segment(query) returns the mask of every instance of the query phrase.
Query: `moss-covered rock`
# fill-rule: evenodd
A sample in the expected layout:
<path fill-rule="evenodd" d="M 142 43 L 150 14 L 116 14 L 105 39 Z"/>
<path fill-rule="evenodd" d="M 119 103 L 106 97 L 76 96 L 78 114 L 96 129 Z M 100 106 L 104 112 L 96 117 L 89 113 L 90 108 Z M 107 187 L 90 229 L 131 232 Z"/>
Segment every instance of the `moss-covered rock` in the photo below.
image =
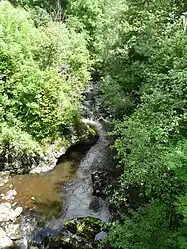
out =
<path fill-rule="evenodd" d="M 65 225 L 65 226 L 67 229 L 68 230 L 74 234 L 75 234 L 81 237 L 91 240 L 93 240 L 96 234 L 101 230 L 103 223 L 101 220 L 91 217 L 84 217 L 82 218 L 74 219 L 66 222 Z"/>
<path fill-rule="evenodd" d="M 98 241 L 95 241 L 95 235 L 102 231 L 103 223 L 101 220 L 91 217 L 84 217 L 82 218 L 75 219 L 67 221 L 66 222 L 62 230 L 56 234 L 55 235 L 54 230 L 50 229 L 50 233 L 52 230 L 52 233 L 46 235 L 48 236 L 43 237 L 38 246 L 41 246 L 41 244 L 50 249 L 57 249 L 61 248 L 66 249 L 94 249 L 98 248 Z"/>

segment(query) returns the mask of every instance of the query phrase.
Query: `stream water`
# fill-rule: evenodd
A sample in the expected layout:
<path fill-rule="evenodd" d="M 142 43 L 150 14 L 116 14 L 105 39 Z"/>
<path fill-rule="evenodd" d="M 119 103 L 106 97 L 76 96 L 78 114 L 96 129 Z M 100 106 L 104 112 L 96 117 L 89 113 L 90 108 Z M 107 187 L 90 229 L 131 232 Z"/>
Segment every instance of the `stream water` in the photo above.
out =
<path fill-rule="evenodd" d="M 62 195 L 61 191 L 62 185 L 70 180 L 76 176 L 76 171 L 80 162 L 90 147 L 89 145 L 84 144 L 77 146 L 72 146 L 71 151 L 60 157 L 60 161 L 52 171 L 46 173 L 38 174 L 34 174 L 18 175 L 12 176 L 7 184 L 6 183 L 2 189 L 1 187 L 1 193 L 2 197 L 5 196 L 13 190 L 15 190 L 17 194 L 13 198 L 9 198 L 9 202 L 14 203 L 25 208 L 25 209 L 34 210 L 45 216 L 48 219 L 58 215 L 62 209 Z M 0 202 L 3 202 L 3 198 L 1 198 Z"/>
<path fill-rule="evenodd" d="M 110 217 L 110 213 L 108 207 L 104 201 L 100 198 L 93 196 L 93 187 L 91 175 L 97 170 L 106 170 L 106 167 L 108 167 L 109 159 L 108 147 L 107 132 L 103 130 L 103 128 L 101 124 L 95 121 L 89 120 L 83 120 L 88 124 L 99 134 L 99 138 L 96 144 L 92 146 L 83 159 L 80 163 L 76 173 L 76 177 L 63 186 L 63 198 L 64 202 L 62 215 L 57 219 L 53 220 L 48 223 L 48 227 L 55 229 L 57 229 L 67 220 L 79 217 L 83 217 L 86 216 L 98 218 L 104 221 L 108 220 Z M 97 212 L 90 208 L 90 204 L 96 201 L 99 206 Z"/>
<path fill-rule="evenodd" d="M 110 122 L 106 119 L 107 115 L 103 112 L 100 99 L 99 86 L 91 84 L 87 89 L 85 102 L 83 104 L 83 114 L 84 118 L 83 121 L 96 131 L 99 137 L 97 141 L 88 151 L 80 163 L 76 173 L 76 177 L 64 184 L 62 192 L 64 205 L 63 206 L 63 210 L 61 216 L 49 222 L 47 226 L 54 229 L 58 229 L 65 221 L 74 218 L 88 216 L 98 218 L 104 221 L 108 220 L 110 217 L 110 213 L 107 205 L 103 199 L 93 196 L 93 190 L 92 175 L 95 171 L 110 170 L 113 164 L 112 159 L 109 148 L 110 140 L 109 142 L 108 131 L 110 126 Z M 100 207 L 96 210 L 94 210 L 90 207 L 93 202 L 96 202 L 96 205 Z"/>

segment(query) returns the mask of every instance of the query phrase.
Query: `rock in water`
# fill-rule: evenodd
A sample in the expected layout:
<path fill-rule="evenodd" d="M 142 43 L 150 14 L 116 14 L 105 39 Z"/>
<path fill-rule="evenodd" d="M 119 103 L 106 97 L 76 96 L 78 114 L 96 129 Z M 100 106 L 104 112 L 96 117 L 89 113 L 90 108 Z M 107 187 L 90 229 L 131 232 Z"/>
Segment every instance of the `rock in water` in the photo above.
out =
<path fill-rule="evenodd" d="M 20 225 L 18 224 L 9 224 L 6 228 L 6 233 L 10 239 L 15 240 L 21 239 L 21 234 Z"/>
<path fill-rule="evenodd" d="M 91 178 L 92 176 L 93 190 L 93 195 L 96 196 L 104 198 L 106 197 L 105 188 L 110 184 L 112 179 L 111 178 L 111 172 L 109 171 L 95 171 L 94 173 L 93 171 Z"/>
<path fill-rule="evenodd" d="M 92 209 L 95 213 L 99 212 L 100 208 L 101 207 L 100 202 L 98 197 L 94 196 L 91 202 L 90 201 L 89 209 Z"/>
<path fill-rule="evenodd" d="M 94 240 L 96 241 L 100 241 L 104 239 L 107 235 L 107 233 L 103 231 L 102 231 L 97 234 L 96 235 Z"/>
<path fill-rule="evenodd" d="M 71 232 L 72 234 L 76 234 L 77 235 L 80 237 L 86 238 L 86 239 L 91 241 L 95 236 L 101 229 L 101 227 L 103 223 L 102 221 L 96 218 L 92 217 L 83 217 L 81 218 L 73 219 L 65 222 L 65 228 Z"/>
<path fill-rule="evenodd" d="M 35 237 L 35 241 L 37 244 L 41 244 L 45 238 L 50 237 L 52 237 L 58 235 L 58 231 L 56 230 L 54 230 L 48 227 L 46 227 L 44 228 L 37 233 Z"/>
<path fill-rule="evenodd" d="M 6 235 L 5 231 L 1 228 L 0 229 L 0 249 L 6 249 L 13 248 L 13 241 Z"/>
<path fill-rule="evenodd" d="M 21 207 L 17 207 L 12 213 L 10 217 L 10 220 L 14 221 L 16 218 L 20 216 L 23 211 L 23 208 Z"/>
<path fill-rule="evenodd" d="M 62 229 L 60 230 L 55 230 L 48 228 L 47 227 L 41 230 L 36 236 L 35 240 L 39 241 L 38 242 L 37 244 L 39 248 L 57 249 L 61 248 L 74 249 L 96 249 L 97 247 L 98 241 L 94 240 L 95 237 L 101 230 L 103 223 L 101 220 L 91 217 L 82 217 L 80 218 L 74 219 L 66 221 Z M 54 233 L 54 232 L 58 231 L 58 235 Z"/>

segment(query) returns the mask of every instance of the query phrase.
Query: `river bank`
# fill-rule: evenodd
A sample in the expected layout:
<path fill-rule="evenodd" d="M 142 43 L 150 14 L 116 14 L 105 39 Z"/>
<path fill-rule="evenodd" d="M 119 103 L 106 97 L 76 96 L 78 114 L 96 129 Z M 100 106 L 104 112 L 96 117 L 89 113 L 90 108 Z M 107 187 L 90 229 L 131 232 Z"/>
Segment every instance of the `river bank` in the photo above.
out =
<path fill-rule="evenodd" d="M 13 219 L 4 220 L 0 227 L 4 230 L 4 236 L 9 234 L 7 229 L 10 225 L 14 227 L 15 233 L 19 234 L 15 240 L 13 235 L 9 245 L 10 249 L 13 243 L 19 248 L 30 248 L 32 241 L 37 234 L 41 229 L 39 225 L 45 225 L 43 229 L 48 228 L 52 231 L 57 231 L 69 220 L 73 220 L 82 217 L 92 217 L 100 220 L 107 221 L 111 216 L 106 202 L 100 197 L 94 194 L 94 190 L 93 173 L 110 170 L 111 162 L 111 157 L 109 149 L 110 142 L 108 138 L 108 124 L 101 115 L 99 102 L 96 97 L 98 94 L 98 88 L 94 92 L 92 88 L 89 88 L 84 105 L 84 117 L 83 121 L 92 133 L 89 137 L 89 141 L 77 143 L 73 146 L 70 146 L 64 155 L 64 148 L 60 148 L 59 151 L 55 150 L 50 154 L 50 158 L 45 157 L 48 164 L 43 161 L 42 164 L 32 168 L 28 174 L 24 175 L 16 175 L 10 178 L 10 172 L 6 172 L 2 173 L 1 202 L 4 207 L 4 213 L 9 213 L 19 207 L 20 213 Z M 46 223 L 45 218 L 53 220 Z M 94 122 L 93 115 L 97 119 Z M 97 136 L 93 135 L 94 131 Z M 36 210 L 40 215 L 36 214 Z M 97 229 L 96 233 L 100 232 Z"/>

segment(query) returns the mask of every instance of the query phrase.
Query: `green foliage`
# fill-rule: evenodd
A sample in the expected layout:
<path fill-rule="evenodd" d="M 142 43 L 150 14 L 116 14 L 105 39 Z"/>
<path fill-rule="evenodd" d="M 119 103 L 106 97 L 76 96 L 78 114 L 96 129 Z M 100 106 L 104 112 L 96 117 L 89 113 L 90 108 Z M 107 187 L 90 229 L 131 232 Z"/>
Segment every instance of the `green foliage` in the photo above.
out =
<path fill-rule="evenodd" d="M 124 19 L 119 15 L 126 9 L 126 5 L 125 1 L 121 0 L 117 2 L 114 2 L 110 0 L 76 0 L 67 1 L 66 21 L 68 23 L 69 27 L 73 27 L 76 32 L 82 32 L 83 29 L 86 32 L 87 46 L 91 54 L 93 61 L 93 74 L 95 73 L 101 75 L 105 71 L 105 67 L 104 63 L 109 57 L 108 53 L 110 52 L 109 48 L 117 41 L 118 35 L 120 31 L 120 27 L 119 23 Z"/>
<path fill-rule="evenodd" d="M 124 217 L 123 221 L 115 223 L 111 226 L 107 242 L 112 244 L 113 248 L 124 249 L 168 249 L 175 249 L 179 248 L 179 243 L 178 237 L 180 232 L 179 232 L 178 228 L 172 229 L 171 219 L 175 214 L 168 210 L 167 206 L 157 201 L 155 201 L 150 203 L 147 207 L 141 208 L 135 213 L 133 213 L 131 218 L 127 217 L 128 216 Z"/>
<path fill-rule="evenodd" d="M 122 221 L 115 224 L 109 230 L 108 242 L 115 248 L 159 248 L 186 248 L 186 238 L 187 200 L 186 193 L 187 175 L 186 168 L 187 110 L 186 87 L 187 76 L 186 69 L 187 64 L 186 57 L 187 36 L 184 30 L 181 14 L 186 10 L 186 1 L 171 0 L 167 1 L 155 0 L 148 1 L 136 0 L 121 0 L 116 2 L 109 0 L 78 0 L 68 1 L 66 7 L 66 25 L 58 21 L 63 19 L 63 1 L 56 2 L 32 1 L 26 0 L 16 2 L 29 11 L 13 7 L 6 2 L 1 3 L 0 14 L 0 104 L 1 126 L 0 141 L 2 141 L 1 152 L 11 147 L 19 154 L 36 154 L 39 150 L 39 142 L 44 138 L 53 139 L 59 136 L 66 136 L 72 127 L 77 128 L 80 124 L 79 108 L 83 90 L 90 77 L 90 69 L 102 77 L 102 85 L 103 101 L 108 111 L 115 119 L 115 127 L 113 133 L 116 139 L 114 145 L 117 161 L 122 173 L 110 200 L 122 217 Z"/>
<path fill-rule="evenodd" d="M 99 56 L 98 51 L 100 48 L 100 41 L 98 35 L 100 31 L 103 24 L 104 20 L 103 16 L 104 10 L 105 1 L 101 0 L 90 0 L 86 1 L 82 0 L 76 1 L 78 0 L 73 0 L 71 1 L 67 1 L 66 18 L 69 27 L 71 27 L 78 33 L 84 31 L 86 32 L 87 48 L 89 49 L 91 56 L 94 69 L 93 71 L 99 67 L 99 64 L 101 59 Z"/>
<path fill-rule="evenodd" d="M 90 0 L 86 1 L 82 0 L 78 1 L 76 0 L 72 0 L 74 1 L 68 1 L 67 8 L 67 13 L 69 17 L 72 16 L 73 16 L 73 18 L 77 17 L 81 22 L 83 24 L 83 28 L 91 35 L 93 36 L 96 31 L 97 25 L 101 20 L 100 19 L 102 16 L 102 11 L 104 3 L 102 0 L 95 0 L 97 1 Z M 94 37 L 89 37 L 92 38 Z M 99 17 L 99 21 L 98 19 Z"/>
<path fill-rule="evenodd" d="M 21 156 L 26 155 L 33 156 L 36 154 L 40 154 L 41 150 L 41 149 L 38 143 L 34 141 L 33 142 L 32 136 L 25 132 L 24 132 L 17 128 L 9 127 L 5 124 L 4 123 L 1 127 L 0 131 L 0 144 L 1 142 L 0 149 L 0 153 L 3 154 L 5 153 L 5 150 L 10 151 L 17 156 Z"/>
<path fill-rule="evenodd" d="M 63 16 L 66 5 L 66 0 L 50 0 L 44 1 L 46 0 L 10 0 L 11 3 L 15 6 L 19 6 L 23 7 L 28 10 L 34 10 L 35 13 L 38 12 L 37 15 L 39 17 L 42 19 L 42 15 L 40 15 L 43 11 L 46 11 L 55 18 L 60 18 L 60 21 Z"/>
<path fill-rule="evenodd" d="M 170 24 L 171 18 L 165 30 L 161 18 L 159 25 L 160 29 L 156 28 L 157 24 L 151 19 L 145 22 L 144 28 L 140 27 L 141 33 L 137 34 L 135 50 L 133 50 L 133 61 L 130 63 L 136 63 L 139 73 L 141 70 L 142 78 L 139 92 L 141 103 L 133 114 L 117 124 L 115 134 L 119 136 L 115 144 L 118 154 L 119 159 L 121 164 L 125 165 L 125 170 L 122 185 L 128 185 L 143 186 L 143 190 L 147 196 L 168 199 L 165 195 L 177 181 L 175 180 L 176 176 L 168 170 L 164 156 L 170 146 L 187 133 L 185 128 L 186 118 L 186 100 L 185 90 L 186 74 L 184 70 L 184 65 L 181 65 L 181 57 L 185 56 L 186 36 L 185 38 L 177 19 L 174 24 Z M 143 51 L 143 57 L 136 55 L 137 51 Z M 170 176 L 167 181 L 163 179 L 168 177 L 168 173 Z M 164 196 L 161 190 L 164 189 Z M 176 184 L 176 189 L 179 189 Z M 147 25 L 149 24 L 149 31 Z M 150 37 L 150 30 L 152 35 Z M 126 86 L 124 80 L 123 84 Z M 128 61 L 125 62 L 129 65 Z"/>
<path fill-rule="evenodd" d="M 178 142 L 178 143 L 171 151 L 167 156 L 166 158 L 168 165 L 169 168 L 174 170 L 179 177 L 184 180 L 186 186 L 187 184 L 187 142 L 186 140 L 182 140 Z M 187 223 L 187 194 L 184 194 L 186 195 L 180 197 L 176 203 L 177 207 L 184 217 L 184 222 Z"/>
<path fill-rule="evenodd" d="M 173 56 L 180 52 L 180 38 L 183 34 L 182 24 L 182 20 L 178 18 L 178 14 L 181 10 L 181 6 L 176 6 L 176 4 L 169 1 L 164 2 L 156 1 L 135 1 L 137 2 L 127 1 L 127 6 L 121 4 L 120 12 L 115 8 L 117 17 L 112 16 L 114 25 L 112 27 L 113 30 L 111 34 L 107 32 L 103 38 L 101 37 L 103 43 L 102 58 L 104 55 L 104 61 L 106 68 L 105 74 L 106 74 L 103 85 L 103 93 L 104 101 L 113 116 L 121 117 L 125 114 L 131 114 L 134 108 L 140 101 L 140 91 L 142 86 L 152 77 L 156 78 L 154 67 L 157 65 L 157 60 L 161 67 L 165 68 L 166 65 L 159 60 L 162 56 L 161 60 L 169 56 L 171 62 Z M 112 100 L 116 99 L 116 95 L 119 99 L 116 103 Z M 170 41 L 171 48 L 169 48 L 169 44 L 165 44 Z M 175 53 L 171 54 L 175 48 Z M 174 42 L 173 39 L 179 40 Z M 160 50 L 163 55 L 159 54 Z M 174 33 L 177 36 L 174 38 Z"/>
<path fill-rule="evenodd" d="M 119 121 L 115 121 L 115 128 L 112 134 L 116 137 L 114 148 L 117 153 L 116 158 L 122 173 L 116 188 L 112 192 L 111 204 L 123 215 L 153 200 L 158 202 L 157 204 L 161 214 L 165 207 L 168 211 L 172 205 L 174 210 L 181 214 L 172 218 L 175 224 L 186 216 L 186 179 L 184 157 L 178 157 L 175 167 L 171 167 L 171 160 L 181 140 L 186 139 L 186 111 L 187 107 L 186 90 L 186 34 L 183 29 L 182 20 L 180 15 L 183 10 L 184 2 L 178 3 L 174 1 L 134 1 L 128 0 L 122 7 L 123 11 L 117 11 L 118 19 L 113 18 L 113 23 L 118 24 L 112 27 L 116 35 L 111 37 L 109 32 L 102 41 L 105 45 L 101 51 L 103 63 L 106 67 L 104 74 L 102 86 L 104 102 L 110 113 Z M 144 224 L 144 230 L 142 224 L 146 219 L 144 214 L 138 211 L 132 218 L 126 218 L 124 225 L 119 223 L 116 229 L 111 228 L 111 237 L 109 236 L 110 243 L 116 248 L 155 248 L 176 248 L 185 248 L 182 244 L 178 242 L 179 238 L 185 243 L 182 235 L 176 234 L 168 228 L 163 232 L 166 236 L 151 245 L 155 238 L 162 236 L 157 234 L 151 235 L 146 234 L 145 228 L 151 229 L 148 223 Z M 156 232 L 160 230 L 160 222 L 153 224 Z M 183 234 L 186 225 L 182 223 L 179 233 Z M 170 236 L 174 236 L 174 242 L 168 241 Z M 141 229 L 145 232 L 138 238 Z M 159 216 L 155 211 L 155 218 L 159 220 Z M 151 225 L 154 217 L 149 217 Z M 140 218 L 134 221 L 136 214 Z M 137 244 L 130 240 L 136 241 L 136 235 L 138 240 Z M 114 236 L 116 230 L 119 234 Z M 181 169 L 177 167 L 182 164 Z M 132 234 L 128 231 L 133 230 Z M 144 211 L 148 209 L 143 207 Z"/>
<path fill-rule="evenodd" d="M 32 14 L 20 8 L 15 8 L 7 2 L 2 2 L 0 8 L 0 85 L 1 96 L 0 97 L 0 112 L 1 120 L 6 126 L 19 131 L 19 135 L 23 130 L 23 138 L 28 132 L 29 139 L 33 138 L 33 152 L 36 138 L 39 141 L 45 137 L 49 140 L 54 139 L 59 136 L 64 136 L 71 127 L 77 127 L 80 123 L 80 118 L 79 109 L 83 91 L 90 77 L 89 69 L 91 65 L 85 39 L 84 33 L 76 34 L 74 30 L 69 29 L 63 24 L 59 22 L 47 22 L 45 26 L 39 26 L 37 29 L 33 23 Z"/>

